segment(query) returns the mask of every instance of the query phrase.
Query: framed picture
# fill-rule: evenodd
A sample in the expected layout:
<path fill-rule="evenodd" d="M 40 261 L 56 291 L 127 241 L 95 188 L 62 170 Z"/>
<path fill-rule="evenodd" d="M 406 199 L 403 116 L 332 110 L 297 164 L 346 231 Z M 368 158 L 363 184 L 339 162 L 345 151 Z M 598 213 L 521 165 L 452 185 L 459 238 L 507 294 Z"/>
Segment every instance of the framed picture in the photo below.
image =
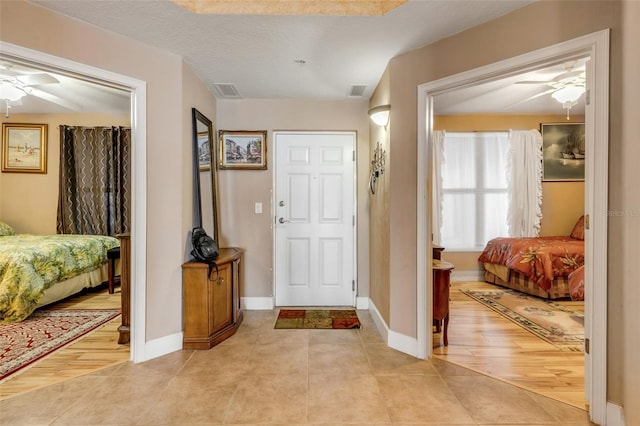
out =
<path fill-rule="evenodd" d="M 47 124 L 38 124 L 2 123 L 2 172 L 47 173 Z"/>
<path fill-rule="evenodd" d="M 585 174 L 585 128 L 584 123 L 541 123 L 541 132 L 543 140 L 543 181 L 577 181 L 584 180 Z"/>
<path fill-rule="evenodd" d="M 199 132 L 197 134 L 198 155 L 198 159 L 199 171 L 206 171 L 210 170 L 211 164 L 211 149 L 209 137 L 209 131 Z"/>
<path fill-rule="evenodd" d="M 267 131 L 237 131 L 219 130 L 219 169 L 256 170 L 267 170 Z"/>

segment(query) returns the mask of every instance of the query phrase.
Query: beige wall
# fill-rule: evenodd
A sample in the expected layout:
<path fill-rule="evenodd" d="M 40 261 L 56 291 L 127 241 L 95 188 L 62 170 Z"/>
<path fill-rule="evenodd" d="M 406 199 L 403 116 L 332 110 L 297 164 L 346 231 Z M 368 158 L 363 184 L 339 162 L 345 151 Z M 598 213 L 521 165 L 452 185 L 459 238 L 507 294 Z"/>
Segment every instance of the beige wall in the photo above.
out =
<path fill-rule="evenodd" d="M 47 145 L 47 174 L 21 173 L 0 173 L 0 218 L 9 224 L 19 233 L 44 234 L 55 234 L 58 200 L 60 152 L 60 125 L 89 126 L 130 126 L 130 116 L 128 112 L 124 115 L 92 114 L 11 114 L 9 118 L 0 117 L 0 123 L 23 123 L 46 124 L 48 132 Z"/>
<path fill-rule="evenodd" d="M 184 108 L 195 100 L 195 90 L 185 94 L 190 82 L 197 85 L 194 74 L 184 75 L 183 59 L 174 54 L 159 50 L 50 11 L 24 1 L 1 1 L 0 6 L 0 40 L 138 79 L 146 82 L 147 140 L 147 223 L 146 236 L 147 260 L 146 283 L 133 283 L 134 286 L 146 287 L 146 341 L 178 334 L 182 329 L 181 265 L 184 260 L 188 225 L 192 219 L 191 201 L 187 203 L 184 194 L 191 192 L 190 165 L 191 140 L 190 131 L 191 110 Z M 211 94 L 208 104 L 216 104 Z M 133 200 L 139 203 L 145 200 Z"/>
<path fill-rule="evenodd" d="M 218 171 L 219 181 L 221 246 L 237 246 L 246 249 L 244 265 L 244 286 L 241 290 L 241 297 L 267 297 L 273 294 L 272 276 L 273 236 L 272 222 L 273 160 L 274 156 L 273 131 L 301 130 L 312 131 L 357 131 L 357 194 L 358 210 L 357 214 L 358 228 L 357 254 L 358 262 L 358 296 L 369 296 L 369 230 L 367 192 L 369 155 L 369 132 L 367 112 L 367 102 L 363 100 L 354 101 L 266 100 L 218 100 L 217 130 L 267 130 L 267 170 L 222 170 Z M 263 204 L 263 214 L 254 214 L 254 205 L 257 201 Z"/>
<path fill-rule="evenodd" d="M 637 356 L 640 350 L 637 309 L 640 291 L 634 266 L 640 256 L 639 233 L 640 192 L 636 190 L 640 172 L 636 162 L 640 155 L 637 141 L 639 108 L 637 71 L 640 54 L 636 46 L 640 36 L 637 24 L 640 14 L 640 3 L 632 1 L 546 1 L 535 3 L 497 19 L 395 58 L 389 63 L 390 81 L 378 95 L 390 97 L 394 119 L 390 140 L 391 152 L 390 221 L 390 275 L 393 279 L 390 285 L 390 329 L 409 336 L 415 336 L 415 290 L 416 286 L 415 237 L 415 200 L 417 121 L 416 87 L 421 84 L 489 64 L 607 28 L 611 29 L 610 66 L 609 209 L 624 215 L 609 217 L 608 294 L 608 375 L 607 400 L 624 405 L 627 424 L 640 424 L 640 408 L 632 402 L 637 396 L 640 378 Z"/>
<path fill-rule="evenodd" d="M 372 159 L 378 140 L 386 153 L 385 162 L 385 172 L 379 178 L 376 185 L 376 195 L 369 195 L 370 207 L 369 211 L 370 219 L 370 235 L 371 243 L 369 248 L 371 263 L 371 283 L 370 298 L 373 303 L 386 323 L 390 324 L 390 291 L 389 252 L 390 248 L 389 219 L 389 190 L 390 162 L 389 133 L 394 121 L 394 112 L 392 107 L 389 123 L 386 129 L 371 124 L 371 142 L 368 156 Z M 388 68 L 383 75 L 375 91 L 370 100 L 371 107 L 389 104 L 389 89 L 390 77 Z"/>
<path fill-rule="evenodd" d="M 640 93 L 640 82 L 637 77 L 640 66 L 640 50 L 637 45 L 640 38 L 640 1 L 624 1 L 621 8 L 622 28 L 619 35 L 614 33 L 612 45 L 615 50 L 612 71 L 610 155 L 609 209 L 616 214 L 609 217 L 609 304 L 608 331 L 609 335 L 608 356 L 608 391 L 609 399 L 623 404 L 627 425 L 640 425 L 640 407 L 637 403 L 640 386 L 640 364 L 637 359 L 640 352 L 640 317 L 637 310 L 640 305 L 640 287 L 638 283 L 637 264 L 640 257 L 640 193 L 637 186 L 640 181 L 640 170 L 637 163 L 640 158 L 640 145 L 637 138 L 640 133 L 640 104 L 638 100 Z M 617 214 L 623 212 L 623 217 Z"/>
<path fill-rule="evenodd" d="M 584 213 L 584 182 L 542 182 L 543 200 L 540 236 L 569 235 L 578 218 Z M 506 115 L 487 114 L 434 116 L 434 130 L 444 130 L 452 132 L 476 131 L 515 130 L 540 129 L 540 123 L 567 122 L 566 115 Z M 477 261 L 480 252 L 456 252 L 446 251 L 446 246 L 443 259 L 455 264 L 457 272 L 470 271 L 478 271 L 484 269 Z M 584 116 L 573 116 L 569 122 L 584 122 Z"/>

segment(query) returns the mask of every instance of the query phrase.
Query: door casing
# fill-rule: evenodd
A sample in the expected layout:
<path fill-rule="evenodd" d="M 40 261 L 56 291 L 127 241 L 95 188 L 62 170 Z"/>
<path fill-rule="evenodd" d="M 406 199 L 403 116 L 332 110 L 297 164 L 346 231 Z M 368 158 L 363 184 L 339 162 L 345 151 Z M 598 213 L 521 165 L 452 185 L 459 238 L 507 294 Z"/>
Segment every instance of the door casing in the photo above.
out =
<path fill-rule="evenodd" d="M 431 175 L 431 133 L 433 129 L 433 97 L 441 93 L 478 82 L 494 79 L 510 73 L 538 68 L 546 64 L 580 56 L 590 56 L 591 60 L 587 64 L 587 95 L 590 99 L 585 112 L 586 148 L 589 153 L 585 166 L 585 214 L 590 215 L 590 229 L 586 232 L 585 245 L 585 336 L 590 339 L 590 354 L 585 356 L 585 394 L 588 401 L 591 420 L 599 424 L 606 424 L 607 402 L 606 398 L 607 380 L 607 223 L 608 195 L 609 76 L 609 30 L 606 29 L 479 68 L 423 84 L 418 87 L 418 160 L 417 204 L 418 208 L 417 239 L 417 358 L 430 358 L 432 354 L 431 342 L 432 330 L 427 319 L 431 317 L 432 274 L 430 241 L 431 227 L 428 205 L 428 194 L 427 180 Z"/>

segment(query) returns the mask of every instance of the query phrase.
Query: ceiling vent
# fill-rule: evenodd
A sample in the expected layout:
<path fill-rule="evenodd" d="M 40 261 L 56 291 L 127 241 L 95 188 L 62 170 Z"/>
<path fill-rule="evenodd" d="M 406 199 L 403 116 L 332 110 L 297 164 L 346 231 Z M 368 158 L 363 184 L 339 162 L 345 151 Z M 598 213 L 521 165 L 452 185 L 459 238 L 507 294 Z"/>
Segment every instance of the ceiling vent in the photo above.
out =
<path fill-rule="evenodd" d="M 365 85 L 351 85 L 348 92 L 348 97 L 363 97 L 365 91 L 367 86 Z"/>
<path fill-rule="evenodd" d="M 241 97 L 236 88 L 234 84 L 219 83 L 213 85 L 214 89 L 219 96 L 225 98 L 239 98 Z"/>

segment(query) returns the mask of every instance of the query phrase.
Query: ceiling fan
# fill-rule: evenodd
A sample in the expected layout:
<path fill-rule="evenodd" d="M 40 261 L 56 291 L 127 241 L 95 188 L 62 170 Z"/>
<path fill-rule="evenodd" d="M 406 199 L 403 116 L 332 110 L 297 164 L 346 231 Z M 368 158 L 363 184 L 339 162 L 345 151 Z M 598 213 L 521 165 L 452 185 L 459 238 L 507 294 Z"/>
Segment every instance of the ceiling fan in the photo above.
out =
<path fill-rule="evenodd" d="M 6 109 L 6 117 L 9 118 L 9 110 L 12 105 L 18 105 L 22 103 L 22 98 L 28 95 L 36 96 L 48 100 L 52 101 L 52 96 L 37 87 L 41 85 L 61 83 L 58 79 L 47 73 L 42 72 L 30 74 L 21 74 L 13 70 L 11 65 L 0 64 L 0 100 L 5 101 Z"/>
<path fill-rule="evenodd" d="M 586 73 L 584 68 L 584 64 L 581 64 L 578 69 L 574 69 L 578 61 L 573 61 L 563 64 L 565 71 L 550 80 L 528 80 L 518 81 L 514 84 L 536 84 L 549 86 L 550 88 L 542 92 L 521 101 L 522 102 L 528 101 L 548 94 L 561 104 L 567 111 L 567 120 L 569 120 L 569 114 L 571 107 L 575 106 L 582 95 L 585 91 L 586 81 Z"/>

